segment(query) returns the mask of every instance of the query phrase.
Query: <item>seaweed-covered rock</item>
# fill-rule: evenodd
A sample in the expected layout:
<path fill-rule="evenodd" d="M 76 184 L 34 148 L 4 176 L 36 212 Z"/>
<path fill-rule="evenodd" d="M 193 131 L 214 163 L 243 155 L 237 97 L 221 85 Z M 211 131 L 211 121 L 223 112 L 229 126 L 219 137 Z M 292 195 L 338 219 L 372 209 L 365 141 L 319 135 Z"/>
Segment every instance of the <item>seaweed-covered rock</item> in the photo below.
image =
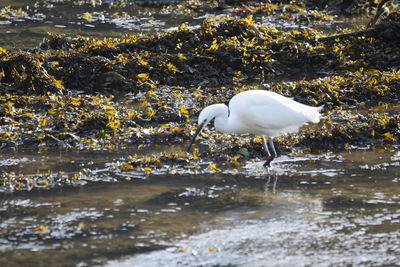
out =
<path fill-rule="evenodd" d="M 44 67 L 42 55 L 37 53 L 33 54 L 28 52 L 17 50 L 9 53 L 4 53 L 0 60 L 0 68 L 2 71 L 2 77 L 0 81 L 3 85 L 6 85 L 2 93 L 7 92 L 14 92 L 20 94 L 36 94 L 41 95 L 48 92 L 53 93 L 62 93 L 63 89 L 62 81 L 55 79 L 52 75 L 48 73 L 48 70 Z"/>
<path fill-rule="evenodd" d="M 311 105 L 325 105 L 326 115 L 318 129 L 304 130 L 296 135 L 282 137 L 277 143 L 284 147 L 309 147 L 313 149 L 336 149 L 361 144 L 399 144 L 399 116 L 394 112 L 371 111 L 362 113 L 357 109 L 383 105 L 392 106 L 400 97 L 399 62 L 400 58 L 398 13 L 392 13 L 371 28 L 357 32 L 343 32 L 327 36 L 313 29 L 295 30 L 282 30 L 266 27 L 255 22 L 251 16 L 244 18 L 227 18 L 221 21 L 205 19 L 199 29 L 192 29 L 184 25 L 171 33 L 127 36 L 118 39 L 112 38 L 98 39 L 50 35 L 39 48 L 28 51 L 0 49 L 0 147 L 35 145 L 39 147 L 56 146 L 97 149 L 106 147 L 110 149 L 132 143 L 144 144 L 153 143 L 183 144 L 195 128 L 197 114 L 204 106 L 218 102 L 227 103 L 231 97 L 241 91 L 260 87 L 293 97 L 298 101 Z M 205 143 L 211 149 L 193 157 L 214 158 L 240 165 L 238 152 L 242 146 L 254 152 L 249 157 L 262 155 L 260 141 L 241 141 L 237 138 L 225 137 L 224 153 L 228 158 L 224 159 L 219 148 L 215 149 L 218 138 L 210 138 Z M 127 163 L 126 168 L 144 168 L 150 163 L 140 157 Z M 156 160 L 161 161 L 160 166 L 172 159 L 159 156 Z M 204 131 L 204 136 L 217 137 L 211 131 Z M 172 160 L 179 165 L 182 156 Z"/>

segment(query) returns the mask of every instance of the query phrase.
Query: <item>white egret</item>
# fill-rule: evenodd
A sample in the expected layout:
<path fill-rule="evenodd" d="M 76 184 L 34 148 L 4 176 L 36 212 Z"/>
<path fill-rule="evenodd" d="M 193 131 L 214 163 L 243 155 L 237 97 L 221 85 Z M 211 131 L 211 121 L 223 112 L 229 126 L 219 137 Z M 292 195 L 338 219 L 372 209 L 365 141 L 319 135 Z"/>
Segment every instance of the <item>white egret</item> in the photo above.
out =
<path fill-rule="evenodd" d="M 277 155 L 273 142 L 273 138 L 287 133 L 296 132 L 301 126 L 310 122 L 314 123 L 318 123 L 321 115 L 320 112 L 323 106 L 317 107 L 310 106 L 297 102 L 292 99 L 270 91 L 262 90 L 250 90 L 239 93 L 230 100 L 229 106 L 221 103 L 208 106 L 200 112 L 198 120 L 198 127 L 192 140 L 188 148 L 190 150 L 197 136 L 208 123 L 214 119 L 214 124 L 217 131 L 233 134 L 250 134 L 262 136 L 263 146 L 268 158 L 263 167 L 269 167 L 271 162 Z M 269 140 L 267 145 L 266 137 Z"/>

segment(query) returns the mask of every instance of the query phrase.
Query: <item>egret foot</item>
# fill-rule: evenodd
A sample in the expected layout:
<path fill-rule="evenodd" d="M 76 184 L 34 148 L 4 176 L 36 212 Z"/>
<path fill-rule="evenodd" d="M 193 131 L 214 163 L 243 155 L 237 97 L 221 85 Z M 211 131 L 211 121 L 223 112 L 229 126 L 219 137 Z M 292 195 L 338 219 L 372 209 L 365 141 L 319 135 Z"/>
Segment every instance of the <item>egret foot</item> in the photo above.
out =
<path fill-rule="evenodd" d="M 277 155 L 273 142 L 273 138 L 268 138 L 268 142 L 267 142 L 265 137 L 263 136 L 262 138 L 263 146 L 268 158 L 267 159 L 263 166 L 266 168 L 272 167 L 270 165 L 270 164 L 277 156 Z M 270 149 L 268 147 L 269 145 Z M 272 153 L 270 151 L 271 149 Z"/>
<path fill-rule="evenodd" d="M 267 168 L 271 167 L 270 163 L 272 162 L 273 158 L 271 157 L 269 158 L 268 159 L 263 165 L 263 167 Z"/>

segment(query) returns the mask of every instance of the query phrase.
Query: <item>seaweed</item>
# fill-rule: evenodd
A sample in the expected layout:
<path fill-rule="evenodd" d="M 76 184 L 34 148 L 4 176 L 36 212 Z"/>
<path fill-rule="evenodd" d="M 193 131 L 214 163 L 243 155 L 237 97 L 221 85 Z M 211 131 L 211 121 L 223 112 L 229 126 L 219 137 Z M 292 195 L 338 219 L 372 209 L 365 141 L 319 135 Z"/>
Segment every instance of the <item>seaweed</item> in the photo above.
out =
<path fill-rule="evenodd" d="M 310 105 L 324 105 L 324 118 L 317 129 L 304 129 L 297 134 L 284 136 L 277 140 L 278 146 L 299 149 L 345 149 L 361 145 L 399 145 L 400 119 L 397 110 L 400 88 L 400 33 L 400 14 L 396 11 L 381 17 L 360 30 L 338 32 L 329 36 L 312 28 L 300 29 L 280 29 L 266 26 L 256 21 L 252 15 L 245 17 L 225 17 L 221 20 L 205 19 L 199 28 L 193 29 L 184 24 L 174 31 L 167 33 L 125 35 L 119 38 L 103 38 L 73 37 L 51 34 L 36 48 L 25 51 L 17 49 L 0 49 L 0 149 L 34 146 L 39 149 L 54 146 L 70 149 L 117 149 L 132 144 L 184 144 L 196 126 L 196 116 L 204 106 L 220 102 L 227 103 L 232 96 L 241 91 L 260 87 L 293 97 L 298 101 Z M 242 161 L 262 155 L 260 140 L 227 136 L 222 136 L 206 130 L 202 136 L 216 137 L 204 142 L 209 148 L 205 152 L 161 154 L 146 157 L 137 155 L 113 166 L 115 172 L 131 172 L 143 175 L 165 171 L 165 165 L 174 167 L 168 171 L 218 172 L 229 166 L 234 169 L 240 168 Z M 12 174 L 3 174 L 1 185 L 12 184 Z M 269 3 L 276 13 L 287 4 Z M 215 149 L 217 142 L 224 142 L 223 151 Z M 386 106 L 384 110 L 374 111 L 371 107 Z M 253 152 L 243 154 L 243 148 Z"/>

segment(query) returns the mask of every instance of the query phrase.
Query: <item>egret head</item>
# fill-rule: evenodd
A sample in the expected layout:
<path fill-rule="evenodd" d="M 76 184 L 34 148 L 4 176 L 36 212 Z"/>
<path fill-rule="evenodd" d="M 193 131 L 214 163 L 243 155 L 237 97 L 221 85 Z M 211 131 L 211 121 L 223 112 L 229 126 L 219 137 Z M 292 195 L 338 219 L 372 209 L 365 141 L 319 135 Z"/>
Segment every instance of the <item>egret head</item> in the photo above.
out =
<path fill-rule="evenodd" d="M 214 104 L 209 106 L 208 106 L 201 111 L 198 118 L 198 127 L 189 146 L 187 151 L 189 152 L 198 134 L 200 134 L 203 128 L 211 121 L 217 117 L 223 116 L 228 117 L 228 107 L 224 104 Z"/>

